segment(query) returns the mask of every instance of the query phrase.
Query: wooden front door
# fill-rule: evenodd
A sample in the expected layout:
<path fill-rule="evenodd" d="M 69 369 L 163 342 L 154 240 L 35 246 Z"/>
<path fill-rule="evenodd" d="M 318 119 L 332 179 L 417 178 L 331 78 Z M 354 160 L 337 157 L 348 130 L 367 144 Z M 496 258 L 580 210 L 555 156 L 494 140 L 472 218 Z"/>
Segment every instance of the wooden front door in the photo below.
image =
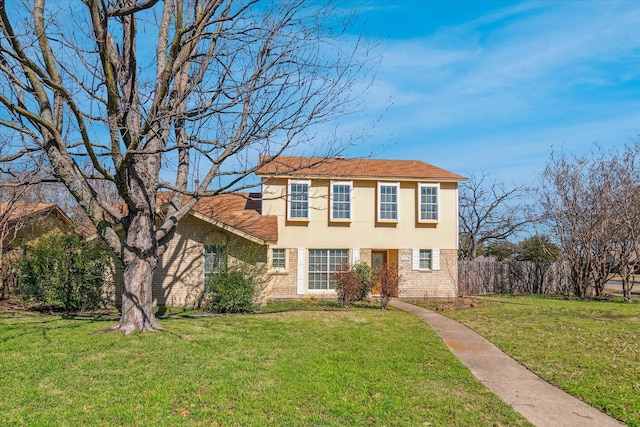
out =
<path fill-rule="evenodd" d="M 379 266 L 386 264 L 388 260 L 387 258 L 388 256 L 387 251 L 372 251 L 371 265 L 374 270 Z M 380 295 L 380 282 L 375 282 L 372 289 L 370 294 L 376 295 Z"/>

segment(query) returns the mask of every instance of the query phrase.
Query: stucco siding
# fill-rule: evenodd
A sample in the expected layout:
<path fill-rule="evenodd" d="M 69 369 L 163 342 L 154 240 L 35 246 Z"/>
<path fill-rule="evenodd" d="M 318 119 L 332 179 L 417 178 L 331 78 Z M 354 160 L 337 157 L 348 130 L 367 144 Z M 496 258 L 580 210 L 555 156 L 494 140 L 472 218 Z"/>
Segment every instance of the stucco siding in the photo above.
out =
<path fill-rule="evenodd" d="M 303 248 L 306 255 L 309 249 L 348 249 L 352 261 L 354 247 L 358 250 L 360 261 L 370 265 L 372 251 L 385 251 L 388 262 L 395 265 L 402 279 L 398 294 L 399 298 L 449 298 L 457 295 L 457 226 L 458 188 L 456 182 L 410 181 L 398 181 L 398 216 L 396 221 L 379 221 L 377 215 L 379 196 L 379 183 L 396 184 L 387 180 L 357 180 L 339 179 L 338 181 L 351 183 L 351 218 L 347 221 L 331 221 L 331 179 L 309 179 L 309 214 L 306 220 L 291 220 L 287 218 L 288 201 L 287 196 L 289 179 L 271 179 L 268 184 L 263 185 L 263 214 L 278 216 L 278 242 L 271 248 L 288 248 L 289 263 L 286 275 L 275 278 L 282 284 L 272 283 L 268 298 L 335 297 L 335 291 L 308 291 L 308 272 L 304 272 L 303 292 L 296 292 L 298 250 L 289 248 Z M 418 221 L 419 192 L 420 184 L 438 185 L 438 220 L 425 222 Z M 440 254 L 440 267 L 432 271 L 413 270 L 413 249 L 437 249 Z"/>
<path fill-rule="evenodd" d="M 377 204 L 377 181 L 353 181 L 352 200 L 352 218 L 350 222 L 334 222 L 330 221 L 329 196 L 330 180 L 315 180 L 311 182 L 309 221 L 295 221 L 287 220 L 287 179 L 280 179 L 263 186 L 263 215 L 274 215 L 278 217 L 278 242 L 276 247 L 287 248 L 297 247 L 314 248 L 339 248 L 352 247 L 357 243 L 360 247 L 379 248 L 421 247 L 426 241 L 431 247 L 456 249 L 457 245 L 457 183 L 440 183 L 440 220 L 435 223 L 421 223 L 417 221 L 417 182 L 401 182 L 399 196 L 399 217 L 397 222 L 376 222 Z"/>

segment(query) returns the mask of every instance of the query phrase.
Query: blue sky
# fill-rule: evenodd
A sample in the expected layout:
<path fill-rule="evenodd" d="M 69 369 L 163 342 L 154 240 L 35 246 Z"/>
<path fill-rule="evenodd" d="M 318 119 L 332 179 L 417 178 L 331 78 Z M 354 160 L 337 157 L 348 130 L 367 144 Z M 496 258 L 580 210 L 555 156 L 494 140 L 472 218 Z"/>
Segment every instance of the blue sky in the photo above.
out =
<path fill-rule="evenodd" d="M 342 6 L 356 11 L 351 37 L 375 43 L 380 62 L 374 84 L 363 94 L 368 113 L 351 115 L 342 129 L 368 128 L 376 117 L 381 117 L 359 146 L 349 148 L 344 154 L 351 157 L 371 155 L 378 158 L 417 159 L 463 174 L 481 170 L 488 171 L 499 180 L 520 185 L 532 182 L 545 166 L 552 148 L 574 154 L 585 154 L 594 148 L 594 140 L 604 149 L 618 149 L 640 134 L 640 1 L 542 1 L 510 2 L 494 1 L 346 0 Z"/>

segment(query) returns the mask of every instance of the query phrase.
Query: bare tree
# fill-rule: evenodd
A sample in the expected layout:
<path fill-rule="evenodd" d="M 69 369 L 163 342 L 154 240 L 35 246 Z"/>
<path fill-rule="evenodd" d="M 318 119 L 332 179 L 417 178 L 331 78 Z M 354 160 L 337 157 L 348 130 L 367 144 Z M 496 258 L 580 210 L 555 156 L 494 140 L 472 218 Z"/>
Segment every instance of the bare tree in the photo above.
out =
<path fill-rule="evenodd" d="M 615 269 L 620 274 L 622 285 L 623 296 L 626 301 L 631 301 L 631 291 L 635 282 L 635 273 L 640 265 L 640 135 L 633 144 L 626 146 L 620 155 L 609 158 L 603 169 L 608 171 L 612 182 L 608 209 L 613 220 L 612 233 L 612 250 L 608 259 Z"/>
<path fill-rule="evenodd" d="M 26 203 L 33 202 L 32 196 L 34 187 L 34 182 L 38 182 L 37 171 L 30 173 L 22 167 L 17 167 L 10 172 L 0 169 L 0 288 L 0 298 L 3 299 L 9 295 L 11 289 L 15 283 L 15 269 L 18 259 L 15 248 L 20 237 L 20 232 L 27 224 L 27 217 L 31 212 Z M 6 155 L 10 143 L 3 134 L 0 138 L 0 158 Z"/>
<path fill-rule="evenodd" d="M 491 179 L 490 174 L 485 172 L 471 174 L 467 181 L 462 183 L 460 187 L 459 206 L 460 232 L 460 242 L 461 258 L 474 260 L 478 255 L 478 250 L 484 245 L 488 243 L 503 241 L 523 230 L 533 220 L 529 207 L 522 201 L 525 194 L 524 189 L 519 187 L 508 187 L 504 184 Z"/>
<path fill-rule="evenodd" d="M 10 293 L 14 276 L 13 270 L 16 263 L 16 259 L 15 254 L 7 251 L 13 241 L 17 236 L 21 228 L 25 225 L 23 219 L 19 216 L 15 215 L 16 205 L 22 203 L 22 198 L 28 187 L 0 187 L 0 285 L 0 299 L 5 299 Z"/>
<path fill-rule="evenodd" d="M 114 331 L 152 330 L 160 327 L 153 314 L 151 284 L 154 271 L 178 223 L 202 196 L 210 196 L 256 185 L 247 181 L 254 171 L 296 144 L 313 142 L 334 156 L 341 148 L 319 140 L 311 125 L 327 122 L 353 109 L 351 89 L 363 66 L 353 49 L 344 49 L 339 40 L 341 22 L 329 6 L 317 6 L 301 0 L 274 2 L 223 0 L 87 0 L 72 4 L 36 0 L 26 8 L 0 0 L 0 125 L 14 134 L 15 149 L 3 162 L 30 161 L 64 184 L 123 266 L 122 316 Z M 126 208 L 117 210 L 91 184 L 97 180 L 113 183 Z M 156 211 L 156 196 L 161 189 L 173 192 L 170 201 L 161 215 Z"/>
<path fill-rule="evenodd" d="M 553 153 L 543 175 L 542 185 L 539 190 L 542 210 L 544 209 L 548 224 L 559 241 L 563 258 L 570 266 L 574 293 L 581 297 L 601 294 L 607 281 L 618 271 L 622 274 L 625 285 L 625 295 L 629 294 L 630 267 L 638 255 L 640 217 L 638 216 L 640 163 L 640 140 L 627 147 L 621 153 L 614 152 L 606 153 L 599 149 L 590 155 L 569 157 L 562 153 Z"/>

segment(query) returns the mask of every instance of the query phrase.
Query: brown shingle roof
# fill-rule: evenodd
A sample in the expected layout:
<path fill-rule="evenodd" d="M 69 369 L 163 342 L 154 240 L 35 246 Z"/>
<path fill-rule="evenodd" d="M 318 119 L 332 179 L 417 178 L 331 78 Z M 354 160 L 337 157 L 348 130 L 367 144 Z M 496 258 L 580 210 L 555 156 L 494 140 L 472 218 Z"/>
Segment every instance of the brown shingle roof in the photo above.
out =
<path fill-rule="evenodd" d="M 192 214 L 237 234 L 255 238 L 263 242 L 277 242 L 278 233 L 277 216 L 262 216 L 257 210 L 261 204 L 257 198 L 260 194 L 236 193 L 234 194 L 224 194 L 201 198 L 193 208 Z M 167 192 L 162 192 L 157 195 L 156 205 L 161 207 L 170 202 L 173 193 Z M 115 207 L 125 216 L 128 208 L 125 203 L 120 203 Z M 185 201 L 189 200 L 188 196 Z"/>
<path fill-rule="evenodd" d="M 377 178 L 392 179 L 440 180 L 447 181 L 463 181 L 467 178 L 424 162 L 416 160 L 389 160 L 377 159 L 335 158 L 326 159 L 318 157 L 297 157 L 281 156 L 262 166 L 256 173 L 259 176 L 268 177 L 272 176 L 297 177 L 328 177 L 373 179 Z M 269 159 L 262 157 L 261 164 Z"/>
<path fill-rule="evenodd" d="M 272 242 L 277 241 L 278 236 L 277 217 L 273 216 L 262 216 L 257 210 L 253 209 L 255 200 L 250 198 L 248 194 L 225 194 L 209 197 L 204 197 L 198 201 L 193 210 L 197 213 L 213 220 L 233 229 L 257 238 L 263 241 Z"/>
<path fill-rule="evenodd" d="M 4 217 L 7 221 L 11 222 L 23 218 L 34 216 L 45 216 L 52 214 L 59 216 L 64 222 L 70 222 L 69 218 L 60 209 L 57 205 L 50 203 L 0 203 L 0 217 Z"/>

